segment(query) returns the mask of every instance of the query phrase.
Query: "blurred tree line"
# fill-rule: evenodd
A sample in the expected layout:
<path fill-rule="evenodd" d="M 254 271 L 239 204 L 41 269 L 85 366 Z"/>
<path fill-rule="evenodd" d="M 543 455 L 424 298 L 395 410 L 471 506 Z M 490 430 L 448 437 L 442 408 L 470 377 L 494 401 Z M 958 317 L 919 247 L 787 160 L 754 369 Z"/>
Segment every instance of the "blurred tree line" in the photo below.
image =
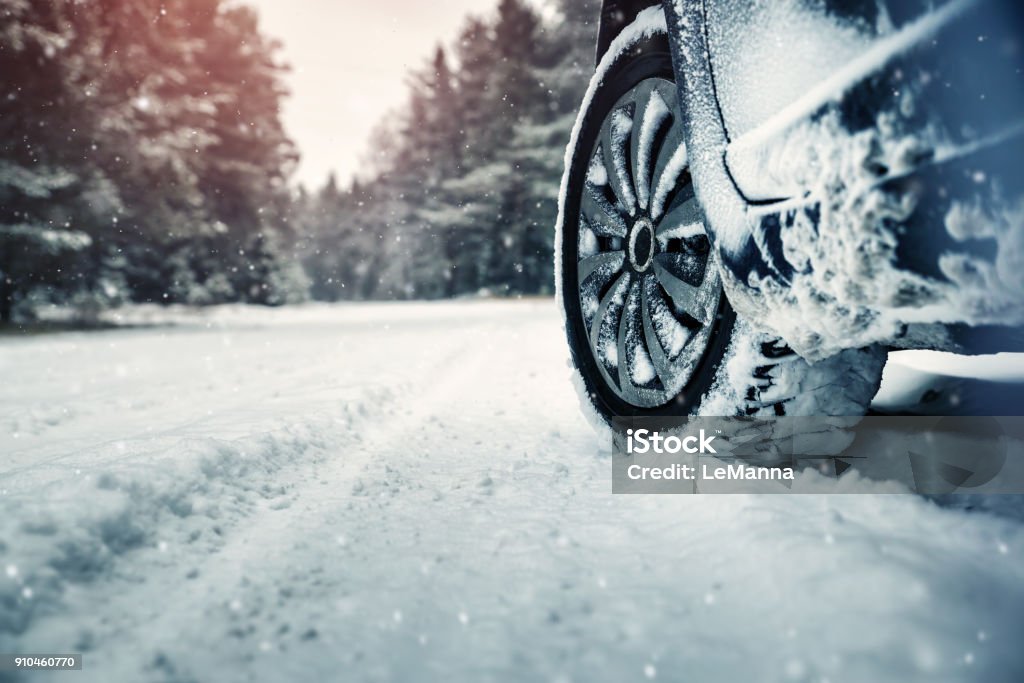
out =
<path fill-rule="evenodd" d="M 410 77 L 407 104 L 378 125 L 364 176 L 341 188 L 333 176 L 318 192 L 296 199 L 295 225 L 300 237 L 298 245 L 314 298 L 328 300 L 374 298 L 440 298 L 486 291 L 497 294 L 549 293 L 553 290 L 552 247 L 557 197 L 565 149 L 578 106 L 591 74 L 599 4 L 596 0 L 556 0 L 545 18 L 526 0 L 500 0 L 491 17 L 468 17 L 450 51 L 440 46 L 430 60 Z"/>
<path fill-rule="evenodd" d="M 255 12 L 244 6 L 217 0 L 0 0 L 0 317 L 7 321 L 19 306 L 26 315 L 43 302 L 73 303 L 87 310 L 127 300 L 202 304 L 238 300 L 271 304 L 301 299 L 309 285 L 288 246 L 295 241 L 287 225 L 289 197 L 286 181 L 297 156 L 279 121 L 283 67 L 274 60 L 275 45 L 259 33 Z"/>
<path fill-rule="evenodd" d="M 45 303 L 71 304 L 87 312 L 128 301 L 201 304 L 238 301 L 275 305 L 304 299 L 433 298 L 479 292 L 538 293 L 550 291 L 554 215 L 564 147 L 592 67 L 596 0 L 554 0 L 548 18 L 524 0 L 501 0 L 490 18 L 468 18 L 451 50 L 439 48 L 430 63 L 410 76 L 408 104 L 383 121 L 372 141 L 366 172 L 342 188 L 333 177 L 313 194 L 287 186 L 298 156 L 279 119 L 285 68 L 276 58 L 277 45 L 260 32 L 255 11 L 230 0 L 0 0 L 0 322 L 26 316 Z"/>

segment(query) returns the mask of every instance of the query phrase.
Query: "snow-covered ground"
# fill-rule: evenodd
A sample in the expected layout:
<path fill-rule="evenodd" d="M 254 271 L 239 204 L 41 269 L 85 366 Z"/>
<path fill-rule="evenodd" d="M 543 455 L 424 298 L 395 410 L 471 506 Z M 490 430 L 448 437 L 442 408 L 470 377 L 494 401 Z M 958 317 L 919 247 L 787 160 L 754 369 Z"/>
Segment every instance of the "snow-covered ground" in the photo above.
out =
<path fill-rule="evenodd" d="M 563 339 L 553 303 L 538 301 L 336 306 L 261 312 L 235 308 L 173 317 L 179 325 L 0 339 L 0 652 L 84 652 L 83 672 L 27 675 L 24 680 L 131 681 L 513 680 L 518 681 L 668 680 L 705 681 L 1024 681 L 1024 531 L 1015 520 L 942 508 L 912 495 L 611 496 L 609 456 L 600 454 L 571 387 Z"/>

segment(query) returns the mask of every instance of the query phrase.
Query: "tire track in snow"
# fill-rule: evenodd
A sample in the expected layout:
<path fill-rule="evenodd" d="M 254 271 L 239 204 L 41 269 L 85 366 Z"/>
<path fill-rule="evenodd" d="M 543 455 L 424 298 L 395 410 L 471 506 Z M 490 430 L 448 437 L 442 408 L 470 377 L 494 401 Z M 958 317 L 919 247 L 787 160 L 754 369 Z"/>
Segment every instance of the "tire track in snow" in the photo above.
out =
<path fill-rule="evenodd" d="M 100 577 L 73 577 L 50 595 L 38 594 L 19 627 L 34 642 L 73 643 L 84 652 L 102 652 L 103 669 L 97 680 L 133 680 L 143 671 L 159 680 L 192 680 L 162 652 L 176 640 L 168 635 L 194 633 L 196 620 L 221 628 L 232 638 L 242 637 L 236 622 L 265 608 L 242 603 L 238 598 L 240 574 L 255 566 L 273 582 L 288 577 L 270 570 L 274 562 L 286 559 L 298 536 L 317 533 L 318 511 L 344 505 L 346 499 L 361 494 L 365 478 L 374 479 L 378 474 L 373 455 L 410 444 L 420 426 L 433 418 L 437 409 L 487 368 L 487 355 L 480 345 L 471 354 L 468 341 L 465 346 L 445 349 L 430 371 L 442 380 L 421 391 L 408 381 L 393 389 L 371 391 L 367 400 L 346 404 L 341 416 L 323 416 L 285 429 L 289 435 L 300 432 L 312 454 L 265 473 L 267 481 L 255 482 L 258 495 L 244 504 L 237 515 L 225 515 L 209 510 L 190 510 L 178 520 L 173 509 L 183 502 L 159 501 L 157 511 L 145 511 L 151 525 L 147 541 L 134 542 Z M 267 455 L 272 460 L 301 445 L 272 432 L 226 443 L 222 446 L 250 452 L 245 458 L 259 457 L 252 443 L 262 441 Z M 215 521 L 206 528 L 194 528 L 189 519 L 205 512 Z M 237 498 L 248 488 L 236 480 L 231 485 Z M 97 626 L 89 616 L 100 611 L 108 616 Z M 116 515 L 119 520 L 138 514 L 139 510 L 125 510 Z M 343 548 L 342 536 L 331 535 L 329 543 Z M 107 487 L 131 487 L 135 483 L 110 481 Z M 487 335 L 487 330 L 474 330 L 477 343 Z M 203 476 L 210 477 L 220 465 L 204 468 Z M 202 632 L 195 644 L 200 649 L 206 640 Z M 154 452 L 144 454 L 150 470 Z M 194 484 L 181 494 L 186 498 L 195 488 Z M 196 668 L 196 680 L 202 680 L 201 669 Z M 107 519 L 97 524 L 110 526 Z"/>

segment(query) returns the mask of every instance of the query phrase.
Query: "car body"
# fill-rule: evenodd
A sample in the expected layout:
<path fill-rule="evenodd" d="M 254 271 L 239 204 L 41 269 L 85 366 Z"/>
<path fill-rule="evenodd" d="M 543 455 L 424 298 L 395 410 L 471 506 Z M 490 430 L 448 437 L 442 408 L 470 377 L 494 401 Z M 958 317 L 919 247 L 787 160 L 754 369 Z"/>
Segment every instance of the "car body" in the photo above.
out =
<path fill-rule="evenodd" d="M 820 359 L 844 349 L 876 343 L 974 352 L 1016 347 L 1020 334 L 1006 329 L 1024 322 L 1023 280 L 1015 267 L 1022 245 L 1021 209 L 1024 186 L 1015 161 L 1024 157 L 1024 6 L 1017 2 L 885 0 L 666 0 L 662 3 L 608 0 L 602 8 L 597 50 L 599 60 L 620 30 L 645 9 L 661 4 L 666 16 L 693 180 L 720 263 L 726 292 L 737 311 L 773 330 L 806 359 Z"/>
<path fill-rule="evenodd" d="M 1024 5 L 1006 0 L 605 0 L 599 24 L 596 67 L 567 148 L 556 232 L 556 284 L 583 409 L 614 430 L 615 419 L 683 415 L 859 415 L 870 409 L 888 353 L 896 348 L 979 353 L 1024 349 L 1024 178 L 1015 167 L 1024 154 Z"/>

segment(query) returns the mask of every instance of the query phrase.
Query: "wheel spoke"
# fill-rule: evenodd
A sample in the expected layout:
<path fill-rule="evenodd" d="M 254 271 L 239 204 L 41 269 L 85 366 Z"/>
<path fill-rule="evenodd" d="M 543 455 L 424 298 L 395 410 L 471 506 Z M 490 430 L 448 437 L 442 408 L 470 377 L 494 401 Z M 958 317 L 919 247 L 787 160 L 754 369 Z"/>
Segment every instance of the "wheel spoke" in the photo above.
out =
<path fill-rule="evenodd" d="M 602 131 L 601 149 L 609 184 L 622 207 L 632 216 L 636 214 L 636 202 L 632 187 L 632 181 L 629 174 L 628 155 L 627 147 L 633 125 L 633 121 L 626 107 L 620 105 L 611 114 L 603 126 Z"/>
<path fill-rule="evenodd" d="M 635 320 L 639 311 L 637 295 L 639 283 L 633 281 L 626 294 L 618 330 L 618 380 L 620 389 L 625 393 L 635 395 L 636 388 L 630 374 L 630 369 L 634 361 L 635 345 L 630 344 L 630 337 L 635 335 Z"/>
<path fill-rule="evenodd" d="M 603 293 L 607 294 L 610 282 L 621 270 L 624 253 L 619 259 L 615 259 L 613 254 L 605 254 L 606 260 L 599 257 L 603 255 L 596 255 L 582 259 L 578 267 L 578 278 L 580 297 L 580 307 L 588 331 L 599 310 Z"/>
<path fill-rule="evenodd" d="M 673 374 L 669 359 L 663 348 L 658 336 L 654 322 L 651 316 L 652 305 L 650 300 L 652 288 L 656 286 L 654 279 L 649 277 L 645 280 L 642 292 L 642 312 L 644 333 L 647 344 L 647 348 L 657 374 L 666 387 L 672 384 Z"/>
<path fill-rule="evenodd" d="M 618 352 L 619 362 L 617 370 L 620 391 L 623 397 L 637 405 L 656 405 L 662 398 L 660 392 L 640 385 L 646 384 L 655 379 L 657 375 L 643 342 L 642 333 L 640 290 L 640 283 L 634 282 L 625 301 L 618 331 Z"/>
<path fill-rule="evenodd" d="M 657 225 L 656 232 L 657 237 L 662 240 L 677 238 L 686 238 L 706 233 L 703 221 L 703 216 L 695 196 L 691 193 L 684 199 L 677 198 L 668 209 Z"/>
<path fill-rule="evenodd" d="M 649 206 L 653 147 L 658 132 L 672 115 L 658 86 L 658 82 L 653 80 L 643 83 L 637 91 L 636 105 L 630 150 L 634 181 L 638 204 L 642 210 Z"/>
<path fill-rule="evenodd" d="M 671 192 L 675 188 L 680 176 L 687 165 L 688 158 L 683 137 L 682 125 L 678 115 L 674 115 L 673 122 L 663 140 L 658 152 L 652 179 L 653 192 L 650 201 L 650 214 L 653 219 L 657 220 L 661 215 Z"/>
<path fill-rule="evenodd" d="M 616 301 L 621 295 L 620 291 L 623 287 L 624 283 L 628 283 L 630 276 L 629 272 L 624 272 L 615 281 L 602 298 L 597 311 L 591 323 L 590 333 L 591 347 L 595 354 L 595 358 L 600 359 L 599 346 L 601 329 L 605 323 L 605 319 L 610 317 L 614 318 L 616 311 Z M 614 319 L 608 321 L 614 323 Z"/>
<path fill-rule="evenodd" d="M 596 187 L 587 183 L 584 188 L 581 204 L 581 212 L 588 222 L 592 230 L 599 236 L 606 236 L 625 237 L 627 230 L 627 224 L 621 215 L 608 201 Z"/>
<path fill-rule="evenodd" d="M 580 261 L 578 265 L 578 283 L 582 286 L 585 281 L 597 270 L 607 271 L 609 275 L 619 270 L 624 262 L 625 256 L 624 252 L 620 251 L 615 251 L 611 252 L 605 252 L 588 257 Z"/>
<path fill-rule="evenodd" d="M 680 254 L 664 253 L 656 256 L 653 265 L 659 281 L 675 305 L 702 324 L 706 324 L 708 319 L 702 287 L 692 285 L 683 278 L 687 268 L 686 255 Z"/>
<path fill-rule="evenodd" d="M 693 332 L 679 320 L 669 299 L 667 299 L 655 278 L 651 278 L 650 286 L 646 289 L 648 306 L 651 320 L 661 345 L 669 359 L 674 361 L 693 336 Z"/>

